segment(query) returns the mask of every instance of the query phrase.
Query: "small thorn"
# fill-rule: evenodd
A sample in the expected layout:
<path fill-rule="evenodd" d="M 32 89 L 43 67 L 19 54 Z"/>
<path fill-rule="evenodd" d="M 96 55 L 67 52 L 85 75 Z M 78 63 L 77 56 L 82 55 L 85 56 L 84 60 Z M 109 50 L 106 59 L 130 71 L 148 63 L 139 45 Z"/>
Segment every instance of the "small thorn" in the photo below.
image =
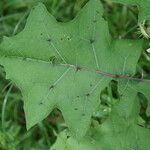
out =
<path fill-rule="evenodd" d="M 115 78 L 119 78 L 120 76 L 116 74 L 115 77 Z"/>
<path fill-rule="evenodd" d="M 82 68 L 79 66 L 76 67 L 76 72 L 81 71 Z"/>
<path fill-rule="evenodd" d="M 24 56 L 22 60 L 25 61 L 28 59 L 25 57 Z"/>
<path fill-rule="evenodd" d="M 144 74 L 142 69 L 142 74 L 141 79 L 144 79 Z"/>
<path fill-rule="evenodd" d="M 56 58 L 55 56 L 52 56 L 47 60 L 53 64 L 55 62 Z"/>

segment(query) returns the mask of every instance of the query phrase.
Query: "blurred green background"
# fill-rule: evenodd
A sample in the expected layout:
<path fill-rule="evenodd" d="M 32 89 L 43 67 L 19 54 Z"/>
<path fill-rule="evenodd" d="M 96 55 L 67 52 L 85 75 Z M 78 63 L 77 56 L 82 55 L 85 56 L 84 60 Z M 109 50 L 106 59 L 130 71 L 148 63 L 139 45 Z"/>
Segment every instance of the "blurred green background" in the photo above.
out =
<path fill-rule="evenodd" d="M 26 131 L 25 120 L 22 97 L 19 89 L 9 81 L 5 80 L 5 73 L 2 67 L 0 67 L 0 150 L 48 150 L 55 141 L 58 133 L 63 130 L 66 126 L 64 122 L 63 118 L 59 110 L 55 110 L 43 121 L 28 131 Z M 0 0 L 0 42 L 4 36 L 12 36 L 16 34 L 21 31 L 24 27 L 31 8 L 39 2 L 43 2 L 46 6 L 49 12 L 56 17 L 57 20 L 61 22 L 67 22 L 75 17 L 78 12 L 85 5 L 88 0 Z M 146 50 L 149 46 L 149 40 L 146 34 L 150 36 L 150 23 L 146 21 L 138 25 L 138 10 L 136 6 L 125 6 L 118 4 L 113 4 L 108 0 L 102 1 L 104 8 L 104 19 L 108 21 L 110 33 L 113 38 L 117 39 L 126 38 L 135 39 L 144 38 L 143 49 Z M 101 123 L 105 119 L 109 112 L 112 104 L 112 100 L 109 95 L 110 95 L 110 91 L 114 93 L 116 92 L 114 83 L 112 83 L 110 88 L 105 89 L 103 93 L 102 100 L 102 107 L 97 114 L 93 115 L 93 119 L 97 119 Z M 137 67 L 137 76 L 142 76 L 149 78 L 150 68 L 150 58 L 147 53 L 144 50 Z M 145 98 L 141 98 L 142 109 L 141 110 L 142 122 L 144 126 L 149 126 L 150 118 L 145 115 L 146 103 L 144 99 Z M 108 111 L 103 112 L 104 108 Z M 115 95 L 113 99 L 118 98 Z"/>

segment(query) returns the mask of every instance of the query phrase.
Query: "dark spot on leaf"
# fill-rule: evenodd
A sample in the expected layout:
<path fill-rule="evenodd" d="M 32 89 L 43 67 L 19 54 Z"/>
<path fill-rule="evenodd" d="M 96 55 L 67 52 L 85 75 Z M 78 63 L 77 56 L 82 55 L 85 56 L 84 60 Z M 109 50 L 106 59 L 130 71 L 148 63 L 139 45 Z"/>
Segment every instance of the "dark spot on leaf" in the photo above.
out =
<path fill-rule="evenodd" d="M 93 20 L 94 23 L 98 21 L 97 20 Z"/>
<path fill-rule="evenodd" d="M 100 13 L 97 9 L 96 12 L 98 15 Z"/>
<path fill-rule="evenodd" d="M 71 40 L 71 37 L 67 37 L 67 40 Z"/>
<path fill-rule="evenodd" d="M 49 89 L 50 90 L 54 88 L 54 85 L 51 85 Z"/>
<path fill-rule="evenodd" d="M 120 97 L 124 96 L 122 95 L 124 94 L 120 94 Z"/>
<path fill-rule="evenodd" d="M 49 42 L 53 41 L 49 38 L 49 39 L 46 40 Z"/>
<path fill-rule="evenodd" d="M 91 95 L 89 94 L 88 92 L 86 95 L 87 97 Z"/>
<path fill-rule="evenodd" d="M 85 116 L 84 112 L 82 115 L 83 116 Z"/>
<path fill-rule="evenodd" d="M 43 35 L 43 33 L 40 34 Z"/>
<path fill-rule="evenodd" d="M 63 39 L 64 38 L 59 39 L 62 41 Z"/>
<path fill-rule="evenodd" d="M 71 138 L 69 137 L 71 136 L 67 136 L 67 139 Z"/>
<path fill-rule="evenodd" d="M 94 85 L 90 84 L 90 88 L 91 87 Z"/>
<path fill-rule="evenodd" d="M 78 99 L 80 96 L 77 96 Z"/>
<path fill-rule="evenodd" d="M 43 105 L 43 102 L 38 103 L 41 105 Z"/>
<path fill-rule="evenodd" d="M 78 110 L 78 108 L 73 109 L 76 110 Z"/>
<path fill-rule="evenodd" d="M 90 39 L 90 43 L 92 44 L 96 41 L 94 39 Z"/>

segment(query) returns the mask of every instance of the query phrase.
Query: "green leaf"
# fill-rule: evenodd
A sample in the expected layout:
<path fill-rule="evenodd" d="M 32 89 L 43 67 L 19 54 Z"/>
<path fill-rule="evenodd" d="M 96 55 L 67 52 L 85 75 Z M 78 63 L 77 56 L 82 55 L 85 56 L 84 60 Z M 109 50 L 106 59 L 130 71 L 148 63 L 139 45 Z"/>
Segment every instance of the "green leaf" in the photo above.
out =
<path fill-rule="evenodd" d="M 147 99 L 148 101 L 147 115 L 149 116 L 150 114 L 149 115 L 150 99 L 150 86 L 149 82 L 137 82 L 122 80 L 120 81 L 119 82 L 119 88 L 120 98 L 121 96 L 120 101 L 120 103 L 118 108 L 120 113 L 120 116 L 124 117 L 128 119 L 130 118 L 130 115 L 132 115 L 132 110 L 136 111 L 138 111 L 133 109 L 135 105 L 133 99 L 136 98 L 137 94 L 139 93 L 143 93 Z"/>
<path fill-rule="evenodd" d="M 111 0 L 114 2 L 120 3 L 128 5 L 128 4 L 137 5 L 137 6 L 139 10 L 139 19 L 138 17 L 139 22 L 143 22 L 145 20 L 150 20 L 150 10 L 149 12 L 150 4 L 150 0 Z"/>
<path fill-rule="evenodd" d="M 141 41 L 135 40 L 112 40 L 110 36 L 107 23 L 102 17 L 103 11 L 102 4 L 97 0 L 91 0 L 79 13 L 74 20 L 67 23 L 58 23 L 53 16 L 48 13 L 44 5 L 40 4 L 38 6 L 34 7 L 29 16 L 25 29 L 17 35 L 9 38 L 5 37 L 0 47 L 0 64 L 4 66 L 6 73 L 6 78 L 12 80 L 20 89 L 22 93 L 24 101 L 24 107 L 28 129 L 45 118 L 55 108 L 60 109 L 62 113 L 66 123 L 70 130 L 73 136 L 79 139 L 83 137 L 88 129 L 91 121 L 92 114 L 96 111 L 98 106 L 100 103 L 100 93 L 114 77 L 125 78 L 130 81 L 130 76 L 134 76 L 136 70 L 136 66 L 142 50 Z"/>
<path fill-rule="evenodd" d="M 75 68 L 67 67 L 63 65 L 57 65 L 53 66 L 47 62 L 43 62 L 34 60 L 28 60 L 24 61 L 18 58 L 11 58 L 11 64 L 9 58 L 3 59 L 3 64 L 5 64 L 5 69 L 7 73 L 7 79 L 12 79 L 21 90 L 24 98 L 24 107 L 26 116 L 27 124 L 28 129 L 38 122 L 42 120 L 56 107 L 60 109 L 68 126 L 75 136 L 82 137 L 85 133 L 90 123 L 90 119 L 92 114 L 96 109 L 100 102 L 99 100 L 100 92 L 103 88 L 107 86 L 107 85 L 110 80 L 109 78 L 103 78 L 103 76 L 96 74 L 92 72 L 84 71 L 80 71 L 76 72 Z"/>
<path fill-rule="evenodd" d="M 150 115 L 150 87 L 149 83 L 144 83 L 146 82 L 142 83 L 143 82 L 139 83 L 139 84 L 134 86 L 134 90 L 138 91 L 139 92 L 144 94 L 148 101 L 148 105 L 147 110 L 146 112 L 149 117 Z"/>
<path fill-rule="evenodd" d="M 149 150 L 150 145 L 149 141 L 150 137 L 150 134 L 149 129 L 146 129 L 138 125 L 137 119 L 139 110 L 138 108 L 138 103 L 137 99 L 135 99 L 134 104 L 135 104 L 133 109 L 132 107 L 132 111 L 134 111 L 134 109 L 137 109 L 138 111 L 132 115 L 132 120 L 128 120 L 124 118 L 120 117 L 119 113 L 121 113 L 116 110 L 120 108 L 120 104 L 116 106 L 115 107 L 110 115 L 106 121 L 101 125 L 97 126 L 97 125 L 93 128 L 91 128 L 87 134 L 84 139 L 79 142 L 77 140 L 72 137 L 70 137 L 70 135 L 66 130 L 64 131 L 58 135 L 56 143 L 52 146 L 51 150 L 79 150 L 84 150 L 82 149 L 91 150 L 115 150 L 132 149 Z"/>

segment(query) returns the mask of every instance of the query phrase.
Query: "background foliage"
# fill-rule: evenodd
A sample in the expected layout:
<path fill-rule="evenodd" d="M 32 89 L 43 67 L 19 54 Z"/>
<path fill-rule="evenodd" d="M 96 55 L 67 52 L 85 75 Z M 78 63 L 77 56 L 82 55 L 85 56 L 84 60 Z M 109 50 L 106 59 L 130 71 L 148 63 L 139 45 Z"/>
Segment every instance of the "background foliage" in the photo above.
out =
<path fill-rule="evenodd" d="M 52 112 L 46 119 L 27 132 L 25 126 L 25 119 L 23 110 L 23 106 L 22 97 L 20 92 L 15 86 L 11 86 L 10 82 L 5 80 L 5 73 L 1 67 L 0 70 L 0 110 L 1 114 L 0 115 L 1 120 L 0 129 L 0 148 L 8 150 L 11 149 L 49 149 L 56 139 L 57 134 L 61 131 L 66 128 L 61 114 L 58 109 Z M 145 22 L 139 26 L 137 26 L 138 22 L 138 11 L 137 7 L 133 6 L 127 6 L 119 4 L 113 4 L 108 1 L 103 1 L 103 5 L 105 9 L 104 18 L 108 21 L 109 25 L 109 29 L 111 34 L 115 39 L 128 38 L 134 39 L 145 38 L 145 49 L 149 48 L 148 41 L 148 37 L 150 30 L 149 22 Z M 14 35 L 23 29 L 28 15 L 31 8 L 39 1 L 31 0 L 0 0 L 0 40 L 4 35 L 9 36 Z M 66 22 L 74 18 L 77 13 L 88 0 L 43 0 L 44 3 L 49 11 L 56 17 L 58 21 Z M 99 112 L 93 116 L 93 121 L 96 120 L 100 123 L 102 123 L 108 115 L 111 109 L 111 106 L 114 104 L 118 97 L 115 88 L 116 83 L 112 83 L 108 88 L 104 90 L 101 98 L 103 104 L 99 110 Z M 148 53 L 144 52 L 139 62 L 137 70 L 137 76 L 143 75 L 144 77 L 149 78 L 149 74 L 150 70 L 149 65 L 150 65 Z M 146 116 L 145 110 L 147 106 L 147 103 L 144 97 L 140 94 L 141 107 L 140 118 L 140 125 L 145 126 L 149 128 L 150 123 L 150 118 Z"/>

